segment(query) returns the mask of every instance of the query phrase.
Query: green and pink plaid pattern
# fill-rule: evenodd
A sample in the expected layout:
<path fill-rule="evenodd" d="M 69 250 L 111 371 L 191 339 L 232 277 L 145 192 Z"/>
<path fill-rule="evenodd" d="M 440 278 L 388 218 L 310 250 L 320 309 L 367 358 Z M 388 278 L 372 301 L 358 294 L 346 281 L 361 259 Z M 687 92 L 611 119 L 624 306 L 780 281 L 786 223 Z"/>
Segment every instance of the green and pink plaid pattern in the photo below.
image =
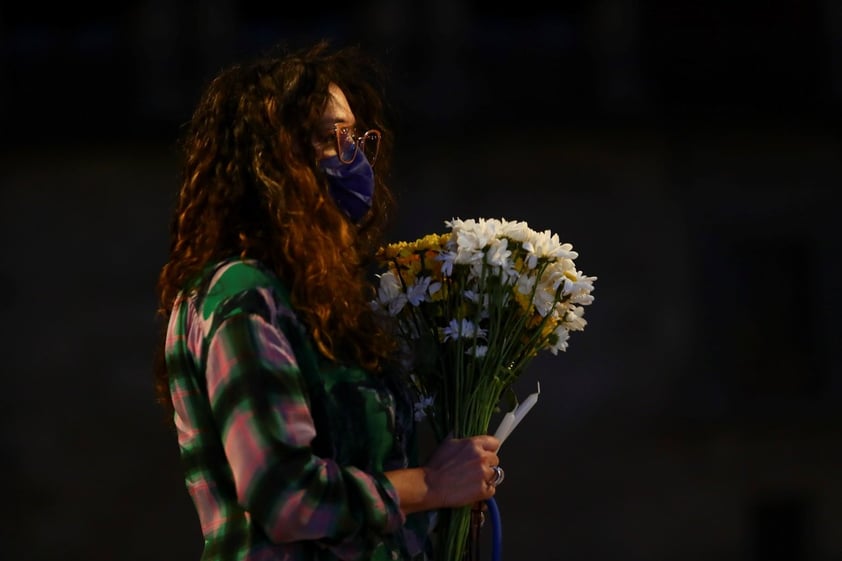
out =
<path fill-rule="evenodd" d="M 290 308 L 286 291 L 273 274 L 256 262 L 231 259 L 214 266 L 175 302 L 168 328 L 166 354 L 178 441 L 185 472 L 185 483 L 196 508 L 204 537 L 203 561 L 425 560 L 429 548 L 427 515 L 401 516 L 396 492 L 382 472 L 411 465 L 414 453 L 411 409 L 385 376 L 373 376 L 357 368 L 338 365 L 317 354 Z"/>

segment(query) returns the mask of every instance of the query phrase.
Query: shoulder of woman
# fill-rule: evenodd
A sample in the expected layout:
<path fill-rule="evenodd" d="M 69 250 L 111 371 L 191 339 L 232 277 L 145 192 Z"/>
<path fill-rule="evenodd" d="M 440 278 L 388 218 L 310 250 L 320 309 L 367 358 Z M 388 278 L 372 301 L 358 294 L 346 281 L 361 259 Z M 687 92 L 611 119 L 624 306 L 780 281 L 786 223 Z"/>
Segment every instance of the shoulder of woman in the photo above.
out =
<path fill-rule="evenodd" d="M 214 315 L 226 317 L 242 312 L 274 314 L 279 308 L 288 309 L 289 307 L 286 289 L 274 273 L 258 261 L 252 259 L 230 258 L 218 263 L 209 270 L 206 277 L 206 289 L 200 297 L 199 310 L 203 319 L 208 320 Z"/>

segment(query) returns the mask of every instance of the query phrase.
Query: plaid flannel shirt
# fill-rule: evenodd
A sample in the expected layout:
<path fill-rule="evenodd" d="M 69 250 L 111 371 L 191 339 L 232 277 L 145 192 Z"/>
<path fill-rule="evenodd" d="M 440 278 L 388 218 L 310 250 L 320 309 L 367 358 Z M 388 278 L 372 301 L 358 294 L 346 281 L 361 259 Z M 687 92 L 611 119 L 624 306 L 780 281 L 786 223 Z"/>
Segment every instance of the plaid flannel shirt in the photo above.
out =
<path fill-rule="evenodd" d="M 218 264 L 176 300 L 168 325 L 166 352 L 175 423 L 187 488 L 196 508 L 204 537 L 203 561 L 279 560 L 294 561 L 428 559 L 430 515 L 423 513 L 403 517 L 396 493 L 383 471 L 411 466 L 414 450 L 411 409 L 391 390 L 388 377 L 371 375 L 358 368 L 343 367 L 318 354 L 292 312 L 286 291 L 275 276 L 256 262 L 231 259 Z"/>

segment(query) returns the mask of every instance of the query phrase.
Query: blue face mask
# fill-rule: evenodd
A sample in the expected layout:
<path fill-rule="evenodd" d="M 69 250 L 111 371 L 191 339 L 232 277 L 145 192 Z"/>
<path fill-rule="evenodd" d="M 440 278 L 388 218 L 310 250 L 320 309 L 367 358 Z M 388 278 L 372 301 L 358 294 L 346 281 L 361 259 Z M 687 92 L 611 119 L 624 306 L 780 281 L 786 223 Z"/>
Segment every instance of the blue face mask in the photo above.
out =
<path fill-rule="evenodd" d="M 362 150 L 358 150 L 354 160 L 348 164 L 342 163 L 336 155 L 319 161 L 319 166 L 327 176 L 330 193 L 336 203 L 349 217 L 354 223 L 359 222 L 371 207 L 374 188 L 374 180 L 373 169 Z"/>

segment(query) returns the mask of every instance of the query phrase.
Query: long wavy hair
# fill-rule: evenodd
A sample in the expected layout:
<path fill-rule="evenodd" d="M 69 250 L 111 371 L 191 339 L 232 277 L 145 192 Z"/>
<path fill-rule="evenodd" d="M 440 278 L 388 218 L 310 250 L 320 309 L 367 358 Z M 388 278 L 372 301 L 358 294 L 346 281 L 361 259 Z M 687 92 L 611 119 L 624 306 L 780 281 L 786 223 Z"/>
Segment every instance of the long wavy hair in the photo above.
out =
<path fill-rule="evenodd" d="M 386 183 L 392 146 L 383 94 L 385 71 L 358 46 L 335 47 L 323 40 L 312 47 L 297 50 L 281 49 L 254 62 L 231 66 L 213 79 L 203 94 L 181 140 L 183 163 L 181 183 L 171 222 L 169 257 L 158 279 L 159 315 L 167 319 L 178 293 L 196 279 L 208 265 L 231 255 L 257 259 L 276 273 L 290 290 L 291 304 L 321 353 L 337 362 L 352 361 L 374 372 L 380 371 L 394 349 L 394 343 L 369 306 L 374 291 L 368 275 L 372 255 L 381 242 L 394 201 Z M 318 156 L 313 140 L 328 102 L 330 82 L 342 88 L 357 120 L 357 130 L 376 128 L 383 133 L 376 165 L 373 207 L 360 224 L 352 224 L 330 198 L 325 178 L 317 165 Z M 156 363 L 156 393 L 161 403 L 170 406 L 167 371 L 163 358 L 164 339 L 162 335 Z"/>

